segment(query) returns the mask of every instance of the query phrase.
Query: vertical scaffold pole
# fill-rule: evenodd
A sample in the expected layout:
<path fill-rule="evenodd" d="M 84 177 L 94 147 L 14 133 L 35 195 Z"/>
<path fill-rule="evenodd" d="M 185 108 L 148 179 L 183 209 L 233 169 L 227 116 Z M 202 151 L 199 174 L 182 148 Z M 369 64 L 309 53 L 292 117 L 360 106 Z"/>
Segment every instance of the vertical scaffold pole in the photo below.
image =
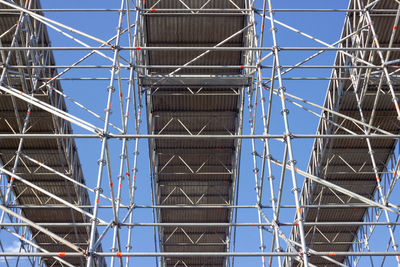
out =
<path fill-rule="evenodd" d="M 101 147 L 100 158 L 98 162 L 99 166 L 97 180 L 97 184 L 95 190 L 95 198 L 93 212 L 94 217 L 92 221 L 89 243 L 88 253 L 89 253 L 87 261 L 87 267 L 92 267 L 93 261 L 95 254 L 94 248 L 97 229 L 97 221 L 99 202 L 99 197 L 102 191 L 101 184 L 102 186 L 102 179 L 104 166 L 106 165 L 105 159 L 108 136 L 107 138 L 108 132 L 109 122 L 111 113 L 111 109 L 112 97 L 115 90 L 114 85 L 115 76 L 118 69 L 118 65 L 117 64 L 120 50 L 119 46 L 120 42 L 120 37 L 122 21 L 123 10 L 124 4 L 124 0 L 121 0 L 121 10 L 118 23 L 116 42 L 115 43 L 113 60 L 111 74 L 109 85 L 107 88 L 108 92 L 107 101 L 105 112 L 105 119 L 103 131 L 103 136 L 101 142 L 102 143 Z"/>
<path fill-rule="evenodd" d="M 272 5 L 271 0 L 268 0 L 271 29 L 272 36 L 273 40 L 273 47 L 274 57 L 276 61 L 276 69 L 278 78 L 279 86 L 279 92 L 281 100 L 282 112 L 285 128 L 285 140 L 288 148 L 288 152 L 291 175 L 293 187 L 293 192 L 296 208 L 296 219 L 298 223 L 302 253 L 304 265 L 305 267 L 309 267 L 308 254 L 305 238 L 303 217 L 302 208 L 300 207 L 299 192 L 299 188 L 297 187 L 295 165 L 295 161 L 293 156 L 293 152 L 291 140 L 291 133 L 289 128 L 288 119 L 288 110 L 286 106 L 284 93 L 285 89 L 283 85 L 283 81 L 281 73 L 280 61 L 279 56 L 279 48 L 277 43 L 275 23 L 274 22 L 274 14 L 272 10 Z"/>

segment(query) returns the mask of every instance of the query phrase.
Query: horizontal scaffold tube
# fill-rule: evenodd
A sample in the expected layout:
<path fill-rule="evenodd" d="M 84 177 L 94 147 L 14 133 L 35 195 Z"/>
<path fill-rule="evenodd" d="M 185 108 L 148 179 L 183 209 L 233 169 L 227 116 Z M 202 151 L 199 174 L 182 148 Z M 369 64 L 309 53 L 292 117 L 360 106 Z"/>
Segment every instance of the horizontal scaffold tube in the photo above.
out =
<path fill-rule="evenodd" d="M 285 256 L 298 256 L 298 252 L 188 252 L 180 252 L 176 253 L 172 252 L 121 252 L 114 253 L 106 252 L 94 252 L 95 256 L 108 257 L 155 257 L 159 256 L 168 257 L 234 257 L 255 257 L 268 256 L 272 257 Z M 358 252 L 350 251 L 352 252 L 333 251 L 325 252 L 309 251 L 310 255 L 321 256 L 399 256 L 400 252 Z M 0 253 L 0 257 L 7 257 L 16 256 L 23 257 L 36 256 L 40 257 L 57 256 L 70 257 L 83 256 L 79 253 L 67 252 L 63 252 L 35 253 L 37 252 L 27 253 L 6 252 L 4 253 Z"/>
<path fill-rule="evenodd" d="M 119 223 L 119 227 L 130 227 L 134 226 L 137 227 L 151 227 L 156 226 L 169 227 L 173 227 L 177 226 L 182 227 L 227 227 L 231 226 L 240 227 L 249 227 L 272 226 L 276 225 L 273 223 Z M 357 226 L 370 225 L 381 226 L 396 225 L 400 225 L 400 222 L 338 222 L 304 222 L 304 226 L 338 226 L 336 227 L 345 226 Z M 54 227 L 77 226 L 89 226 L 91 223 L 35 223 L 39 226 Z M 26 226 L 29 224 L 23 223 L 1 223 L 0 227 L 21 226 Z M 277 226 L 294 226 L 298 223 L 290 222 L 280 222 Z M 97 226 L 108 226 L 110 223 L 98 223 Z"/>
<path fill-rule="evenodd" d="M 282 139 L 287 136 L 280 134 L 256 135 L 188 135 L 168 134 L 162 135 L 140 134 L 110 134 L 106 136 L 108 139 L 115 138 L 120 139 L 124 138 L 131 139 L 175 139 Z M 104 138 L 104 136 L 100 134 L 0 134 L 0 139 L 16 139 L 20 138 L 33 139 L 52 139 L 75 138 Z M 333 135 L 299 134 L 292 134 L 290 138 L 307 139 L 321 138 L 332 139 L 360 139 L 364 138 L 375 139 L 399 139 L 400 135 L 396 134 L 390 135 L 377 134 L 365 135 Z"/>

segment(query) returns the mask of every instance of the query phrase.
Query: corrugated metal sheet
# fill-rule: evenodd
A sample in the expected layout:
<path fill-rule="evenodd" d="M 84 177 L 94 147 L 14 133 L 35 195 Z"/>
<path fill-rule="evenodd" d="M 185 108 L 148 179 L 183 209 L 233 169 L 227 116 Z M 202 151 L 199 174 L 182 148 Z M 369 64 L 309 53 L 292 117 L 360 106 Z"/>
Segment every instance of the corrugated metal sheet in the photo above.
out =
<path fill-rule="evenodd" d="M 74 140 L 60 141 L 53 139 L 29 139 L 23 141 L 22 153 L 82 183 L 84 180 Z M 85 189 L 79 188 L 62 178 L 21 157 L 16 170 L 16 174 L 55 195 L 73 204 L 90 205 L 88 193 Z M 71 209 L 23 208 L 21 213 L 31 221 L 39 223 L 56 223 L 89 222 L 88 218 Z M 27 113 L 27 103 L 16 99 L 14 106 L 11 96 L 3 93 L 0 97 L 0 132 L 10 134 L 20 132 L 15 112 L 19 115 L 22 125 Z M 28 133 L 73 133 L 69 122 L 54 118 L 53 116 L 37 107 L 33 107 L 30 116 Z M 43 205 L 60 204 L 59 202 L 15 179 L 13 187 L 14 195 L 18 197 L 15 202 L 24 205 Z M 88 228 L 82 227 L 64 226 L 66 227 L 47 227 L 50 231 L 75 244 L 84 251 L 88 248 L 87 241 L 90 233 Z M 2 139 L 0 143 L 0 161 L 2 166 L 11 171 L 13 165 L 20 140 Z M 72 250 L 67 247 L 57 243 L 46 235 L 31 228 L 33 239 L 39 246 L 51 252 L 68 252 Z M 5 80 L 8 86 L 30 93 L 33 91 L 33 83 L 29 80 L 23 84 L 21 76 L 32 77 L 27 68 L 17 71 L 14 77 L 7 75 Z M 63 97 L 50 95 L 46 88 L 42 90 L 35 92 L 34 97 L 46 103 L 53 105 L 57 102 L 57 107 L 66 111 L 66 107 Z M 14 11 L 7 14 L 3 12 L 0 16 L 0 35 L 17 23 L 20 14 Z M 36 22 L 36 34 L 40 32 L 38 43 L 47 47 L 49 43 L 46 27 Z M 11 55 L 10 65 L 30 65 L 31 63 L 22 52 L 19 60 L 14 51 Z M 85 258 L 73 257 L 64 257 L 65 260 L 76 266 L 85 266 Z M 48 68 L 43 70 L 39 75 L 39 79 L 52 77 L 56 74 L 55 69 Z M 1 38 L 2 46 L 10 46 L 15 29 Z M 48 266 L 63 266 L 52 258 L 43 258 L 43 262 Z M 51 51 L 47 56 L 47 62 L 43 60 L 42 64 L 49 65 L 54 65 L 54 59 Z M 32 1 L 32 8 L 41 8 L 39 1 Z M 53 86 L 62 91 L 62 89 L 59 82 L 55 81 Z M 22 35 L 18 35 L 17 40 L 19 44 L 24 43 Z M 74 158 L 76 166 L 72 166 L 68 157 Z M 5 5 L 0 5 L 0 9 L 7 9 Z M 96 266 L 105 262 L 96 261 Z M 70 174 L 73 167 L 75 175 Z M 28 35 L 28 29 L 22 28 Z M 24 5 L 25 1 L 21 1 L 20 5 Z"/>
<path fill-rule="evenodd" d="M 324 141 L 325 148 L 320 156 L 320 165 L 314 174 L 361 195 L 373 199 L 377 186 L 375 176 L 366 141 L 362 139 L 332 139 Z M 338 225 L 305 227 L 307 247 L 319 251 L 349 251 L 357 241 L 355 238 L 359 229 L 357 226 Z M 339 222 L 343 221 L 356 222 L 363 221 L 367 211 L 365 208 L 310 208 L 306 210 L 305 222 Z M 371 124 L 376 127 L 392 133 L 398 133 L 400 128 L 394 108 L 391 95 L 387 92 L 388 88 L 385 84 L 382 88 L 386 93 L 381 94 L 377 106 L 375 119 Z M 330 190 L 317 184 L 313 184 L 312 191 L 306 196 L 307 190 L 303 189 L 303 197 L 308 203 L 316 205 L 321 204 L 333 204 L 338 205 L 346 203 L 358 203 L 360 202 L 347 196 Z M 361 119 L 352 85 L 348 82 L 341 87 L 348 91 L 342 91 L 340 99 L 335 99 L 333 106 L 337 106 L 336 111 L 359 120 Z M 396 144 L 395 140 L 385 139 L 373 139 L 371 142 L 379 173 L 384 170 Z M 388 45 L 394 22 L 394 17 L 372 16 L 374 26 L 379 38 L 379 43 L 384 47 Z M 379 80 L 375 79 L 367 80 L 366 93 L 363 99 L 362 106 L 366 121 L 369 122 L 375 99 L 375 94 Z M 363 133 L 353 122 L 336 117 L 332 119 L 345 127 L 357 133 Z M 398 4 L 393 1 L 379 1 L 375 9 L 397 9 Z M 319 257 L 311 256 L 310 263 L 319 266 L 337 266 Z M 380 66 L 378 55 L 374 52 L 367 52 L 366 59 L 373 53 L 371 62 Z M 329 87 L 328 95 L 337 95 L 337 88 L 332 82 Z M 344 263 L 345 257 L 334 256 L 331 258 Z M 398 53 L 391 53 L 389 61 L 399 57 Z M 395 47 L 399 45 L 399 32 L 395 41 Z M 335 134 L 345 134 L 345 130 L 336 130 Z M 400 90 L 399 84 L 394 82 L 395 90 Z M 360 15 L 353 13 L 349 13 L 352 22 L 352 17 Z M 350 77 L 348 73 L 342 74 L 345 77 Z M 343 46 L 350 46 L 350 43 L 344 43 Z M 313 151 L 318 151 L 316 144 Z M 324 106 L 328 107 L 328 99 Z M 339 59 L 335 64 L 340 64 Z"/>
<path fill-rule="evenodd" d="M 174 73 L 174 77 L 165 77 L 175 69 L 159 69 L 155 65 L 182 65 L 204 52 L 202 51 L 151 51 L 145 55 L 147 64 L 155 66 L 142 74 L 141 85 L 148 89 L 147 103 L 148 109 L 149 132 L 154 134 L 211 135 L 219 134 L 226 135 L 238 133 L 239 127 L 242 92 L 242 87 L 248 85 L 250 80 L 241 68 L 233 69 L 184 69 Z M 232 140 L 195 140 L 164 139 L 152 141 L 153 176 L 155 180 L 157 205 L 232 205 L 234 198 L 233 184 L 235 179 L 236 162 L 235 158 L 239 148 L 238 143 Z M 245 14 L 237 16 L 211 15 L 199 15 L 193 16 L 164 15 L 160 16 L 145 16 L 145 46 L 169 47 L 178 46 L 197 46 L 212 47 L 239 31 L 245 26 L 246 21 Z M 161 249 L 166 252 L 226 252 L 229 227 L 179 227 L 159 227 Z M 191 223 L 231 223 L 231 209 L 207 209 L 175 208 L 173 209 L 159 209 L 158 214 L 158 222 Z M 209 53 L 192 64 L 195 65 L 232 65 L 239 66 L 243 64 L 242 51 L 218 52 Z M 225 257 L 197 257 L 184 258 L 163 258 L 165 266 L 225 266 Z M 244 0 L 198 1 L 184 0 L 188 7 L 199 8 L 205 5 L 204 9 L 215 8 L 244 8 Z M 153 13 L 170 11 L 160 11 L 157 9 L 186 8 L 180 0 L 146 1 L 146 8 L 154 9 Z M 243 32 L 226 42 L 225 46 L 243 46 L 245 41 Z"/>

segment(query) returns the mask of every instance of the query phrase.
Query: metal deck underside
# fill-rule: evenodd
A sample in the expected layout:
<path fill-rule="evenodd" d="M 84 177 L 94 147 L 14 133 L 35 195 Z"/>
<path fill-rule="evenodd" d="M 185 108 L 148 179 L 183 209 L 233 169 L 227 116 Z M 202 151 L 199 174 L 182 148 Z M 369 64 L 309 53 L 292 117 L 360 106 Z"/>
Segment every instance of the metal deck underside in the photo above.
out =
<path fill-rule="evenodd" d="M 25 140 L 9 139 L 2 139 L 0 143 L 0 162 L 2 167 L 11 172 L 17 156 L 18 146 L 22 145 L 21 153 L 15 171 L 16 175 L 75 205 L 91 205 L 87 190 L 77 186 L 52 172 L 39 166 L 39 162 L 44 164 L 59 172 L 72 178 L 81 183 L 85 184 L 76 146 L 73 139 L 29 139 Z M 55 134 L 72 134 L 71 123 L 33 106 L 29 113 L 28 103 L 3 92 L 0 96 L 0 133 L 5 134 L 21 133 L 26 117 L 29 116 L 26 133 Z M 37 99 L 65 111 L 66 107 L 63 97 L 48 90 L 50 86 L 62 91 L 59 81 L 52 83 L 47 87 L 37 90 L 50 77 L 54 77 L 57 73 L 55 69 L 43 68 L 38 68 L 34 71 L 27 69 L 11 69 L 7 72 L 2 86 L 16 89 Z M 22 208 L 22 215 L 35 223 L 86 223 L 91 221 L 81 213 L 68 208 L 52 209 L 45 208 Z M 40 23 L 26 16 L 21 26 L 20 34 L 17 35 L 15 46 L 49 46 L 49 40 L 46 27 Z M 12 204 L 31 205 L 35 206 L 59 205 L 60 203 L 48 195 L 38 191 L 15 178 L 12 189 L 14 197 Z M 11 59 L 9 65 L 55 65 L 52 51 L 46 52 L 37 50 L 33 52 L 20 51 L 11 53 Z M 76 245 L 84 251 L 88 246 L 87 242 L 90 228 L 79 226 L 65 226 L 63 227 L 47 227 L 48 230 Z M 11 29 L 8 33 L 1 38 L 2 46 L 10 46 L 16 29 L 15 25 L 21 15 L 15 12 L 3 12 L 0 16 L 0 35 Z M 34 228 L 30 228 L 35 243 L 49 252 L 73 252 L 70 248 L 57 242 L 44 233 L 38 231 Z M 64 260 L 75 266 L 84 266 L 86 261 L 84 257 L 65 257 Z M 44 257 L 43 260 L 47 266 L 61 266 L 60 262 L 51 257 Z M 1 53 L 1 63 L 5 62 L 8 54 L 5 50 Z M 41 9 L 39 1 L 33 1 L 31 8 Z M 0 5 L 0 9 L 7 9 L 5 5 Z M 8 176 L 9 182 L 12 176 Z M 97 267 L 100 262 L 96 262 Z"/>
<path fill-rule="evenodd" d="M 240 133 L 243 107 L 243 88 L 248 86 L 251 79 L 242 68 L 214 69 L 210 68 L 184 69 L 178 70 L 152 67 L 139 75 L 141 86 L 147 90 L 147 115 L 149 133 L 155 134 L 210 135 L 228 135 Z M 236 175 L 240 145 L 240 140 L 193 140 L 164 139 L 150 141 L 151 158 L 155 191 L 155 198 L 157 205 L 230 205 L 234 203 Z M 228 16 L 221 14 L 188 16 L 174 15 L 151 16 L 143 13 L 145 29 L 143 46 L 171 47 L 182 46 L 193 46 L 212 47 L 245 28 L 247 21 L 246 14 L 239 14 Z M 159 239 L 161 250 L 165 252 L 224 252 L 229 250 L 230 227 L 159 227 Z M 167 223 L 228 223 L 232 221 L 232 209 L 186 209 L 158 209 L 157 214 L 158 222 Z M 146 65 L 184 65 L 204 52 L 202 51 L 149 51 L 143 59 Z M 244 57 L 242 51 L 213 51 L 201 57 L 189 65 L 229 65 L 240 66 L 244 64 Z M 216 257 L 170 257 L 162 259 L 162 266 L 226 266 L 227 258 L 218 256 Z M 233 9 L 245 7 L 245 0 L 227 1 L 185 0 L 187 7 L 208 9 L 225 8 Z M 147 0 L 145 8 L 166 13 L 157 9 L 186 8 L 179 0 Z M 242 31 L 221 46 L 245 47 L 244 37 L 247 31 Z"/>
<path fill-rule="evenodd" d="M 318 176 L 368 198 L 374 199 L 377 189 L 377 184 L 367 143 L 365 139 L 320 139 L 315 142 L 308 170 L 311 174 Z M 335 64 L 337 66 L 348 66 L 348 69 L 335 69 L 331 77 L 346 77 L 349 81 L 341 82 L 331 82 L 328 89 L 325 107 L 361 121 L 360 113 L 354 90 L 355 84 L 350 81 L 361 74 L 360 82 L 357 86 L 357 93 L 362 96 L 361 105 L 366 122 L 378 128 L 394 134 L 399 134 L 399 123 L 388 85 L 385 78 L 379 98 L 376 102 L 375 116 L 371 124 L 370 120 L 379 84 L 379 79 L 368 78 L 368 71 L 363 70 L 353 75 L 349 72 L 355 63 L 348 57 L 338 53 Z M 340 224 L 333 226 L 306 226 L 305 230 L 307 247 L 317 251 L 350 251 L 357 241 L 356 238 L 359 226 L 345 226 Z M 362 222 L 367 214 L 367 208 L 310 208 L 305 212 L 305 222 Z M 315 183 L 306 182 L 302 192 L 302 202 L 315 205 L 326 204 L 333 204 L 337 205 L 360 202 L 347 196 Z M 396 145 L 396 140 L 388 139 L 370 139 L 378 172 L 381 178 Z M 394 16 L 373 16 L 372 21 L 382 47 L 387 47 L 390 42 L 394 20 Z M 342 126 L 358 134 L 363 134 L 362 128 L 350 121 L 324 112 L 325 116 Z M 373 47 L 371 37 L 365 30 L 364 40 L 350 39 L 342 43 L 342 47 Z M 321 120 L 318 130 L 318 134 L 346 134 L 350 133 Z M 352 32 L 345 32 L 352 28 L 363 26 L 359 13 L 348 13 L 350 25 L 345 25 L 343 37 Z M 359 52 L 353 54 L 377 66 L 381 65 L 377 52 Z M 310 263 L 319 266 L 338 266 L 320 257 L 310 256 Z M 393 1 L 380 1 L 374 8 L 379 9 L 397 9 L 398 4 Z M 388 61 L 400 58 L 399 52 L 391 52 Z M 398 47 L 400 38 L 398 31 L 394 38 L 393 47 Z M 393 79 L 393 86 L 397 95 L 400 90 L 400 84 Z M 332 256 L 332 258 L 340 262 L 345 262 L 345 256 Z M 354 2 L 350 1 L 350 8 L 354 8 Z M 375 71 L 380 76 L 382 71 Z"/>

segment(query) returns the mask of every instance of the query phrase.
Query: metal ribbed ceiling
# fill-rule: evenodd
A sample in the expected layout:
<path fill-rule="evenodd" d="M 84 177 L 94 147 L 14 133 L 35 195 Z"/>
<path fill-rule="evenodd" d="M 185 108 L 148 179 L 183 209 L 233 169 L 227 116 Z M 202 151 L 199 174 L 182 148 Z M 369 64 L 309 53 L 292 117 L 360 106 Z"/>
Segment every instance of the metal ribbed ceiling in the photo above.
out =
<path fill-rule="evenodd" d="M 17 152 L 21 152 L 18 163 L 14 173 L 25 180 L 73 204 L 90 205 L 90 201 L 87 190 L 77 186 L 52 172 L 41 167 L 37 164 L 42 163 L 63 174 L 85 185 L 85 183 L 74 139 L 59 140 L 53 139 L 28 139 L 24 140 L 10 139 L 0 139 L 0 162 L 3 168 L 11 172 L 15 161 Z M 60 204 L 58 201 L 16 179 L 13 182 L 14 204 L 26 205 L 22 210 L 23 216 L 35 223 L 67 223 L 62 227 L 46 227 L 49 231 L 67 240 L 85 252 L 88 246 L 89 229 L 83 226 L 66 226 L 71 223 L 86 223 L 91 221 L 81 213 L 69 208 L 51 209 L 46 208 L 46 205 Z M 34 106 L 29 113 L 28 103 L 4 93 L 0 95 L 0 133 L 5 134 L 11 134 L 20 132 L 25 119 L 29 115 L 27 127 L 27 133 L 54 134 L 52 133 L 71 134 L 72 130 L 70 123 L 54 116 Z M 29 69 L 6 72 L 3 86 L 17 89 L 61 110 L 67 111 L 63 96 L 50 93 L 46 88 L 36 91 L 35 80 L 42 78 L 54 77 L 56 73 L 55 69 L 39 69 L 40 73 L 33 74 Z M 29 34 L 39 34 L 37 43 L 31 42 L 31 46 L 49 46 L 49 39 L 45 25 L 36 22 L 37 32 L 30 32 L 31 20 L 27 15 L 20 29 L 27 34 L 18 34 L 16 40 L 17 44 L 24 44 L 30 36 Z M 68 252 L 73 250 L 65 245 L 59 243 L 46 234 L 31 227 L 31 233 L 36 244 L 49 252 Z M 9 65 L 26 65 L 35 64 L 32 57 L 44 58 L 41 51 L 28 55 L 24 52 L 11 52 Z M 0 33 L 4 33 L 15 25 L 18 21 L 20 14 L 15 12 L 0 15 Z M 64 260 L 75 266 L 84 266 L 86 261 L 84 257 L 65 257 Z M 3 36 L 1 40 L 3 46 L 10 46 L 13 40 L 15 29 Z M 63 266 L 60 262 L 51 257 L 43 257 L 43 262 L 48 266 Z M 37 62 L 37 64 L 54 65 L 53 53 L 49 51 L 43 62 Z M 39 1 L 32 1 L 32 8 L 37 9 L 41 8 Z M 55 81 L 52 86 L 62 91 L 60 83 Z M 2 53 L 1 62 L 6 62 L 7 53 Z M 31 206 L 43 206 L 43 208 L 28 208 Z M 7 9 L 7 6 L 0 5 L 0 9 Z M 21 142 L 23 148 L 19 151 L 18 147 Z M 24 5 L 25 1 L 21 1 L 21 5 Z M 12 177 L 8 175 L 8 182 Z M 28 160 L 27 157 L 35 160 Z M 97 261 L 96 266 L 101 262 Z"/>
<path fill-rule="evenodd" d="M 309 169 L 311 173 L 372 200 L 377 192 L 377 183 L 366 139 L 330 139 L 315 143 Z M 399 134 L 399 125 L 391 96 L 386 81 L 382 87 L 383 92 L 376 102 L 377 79 L 369 79 L 368 72 L 362 72 L 360 85 L 367 84 L 356 89 L 359 93 L 365 87 L 361 105 L 366 123 L 370 121 L 373 107 L 376 100 L 375 117 L 371 125 L 394 134 Z M 307 247 L 317 251 L 333 251 L 338 252 L 351 250 L 357 241 L 358 226 L 348 226 L 339 224 L 332 226 L 309 226 L 305 227 Z M 348 70 L 337 69 L 338 77 L 345 77 L 349 80 L 340 84 L 330 82 L 325 107 L 329 108 L 333 106 L 336 111 L 361 121 L 360 113 Z M 305 222 L 362 222 L 367 214 L 367 208 L 337 207 L 333 208 L 310 208 L 306 211 Z M 360 201 L 320 185 L 315 184 L 311 187 L 307 182 L 303 192 L 304 201 L 309 204 L 314 205 L 332 204 L 339 205 L 351 203 L 360 203 Z M 393 153 L 397 141 L 390 139 L 371 139 L 371 144 L 378 172 L 381 176 L 386 169 L 389 158 Z M 377 16 L 372 16 L 372 21 L 382 47 L 387 47 L 389 43 L 395 21 L 393 16 Z M 358 134 L 362 133 L 362 128 L 350 121 L 336 116 L 326 114 L 326 116 L 342 126 Z M 333 126 L 326 128 L 321 120 L 318 133 L 348 134 L 342 129 L 338 129 Z M 348 14 L 351 26 L 356 28 L 364 23 L 359 13 L 352 12 Z M 373 9 L 397 9 L 398 4 L 393 1 L 379 1 Z M 319 266 L 338 266 L 320 257 L 310 256 L 310 263 Z M 377 52 L 366 52 L 363 58 L 376 65 L 381 65 Z M 349 58 L 344 57 L 339 53 L 334 64 L 338 66 L 344 66 L 343 61 L 352 62 Z M 345 47 L 355 47 L 356 39 L 349 39 L 341 44 Z M 332 254 L 331 258 L 341 262 L 345 261 L 345 257 Z M 388 61 L 399 58 L 398 52 L 392 52 Z M 366 39 L 362 46 L 373 47 L 371 39 Z M 400 45 L 397 31 L 394 41 L 393 48 Z M 345 27 L 342 37 L 348 36 L 348 23 Z M 351 1 L 349 8 L 356 8 L 356 1 Z M 400 90 L 399 84 L 393 83 L 396 91 Z M 318 168 L 314 165 L 318 161 Z"/>
<path fill-rule="evenodd" d="M 237 163 L 240 142 L 233 140 L 192 140 L 163 139 L 150 141 L 150 147 L 157 205 L 193 205 L 194 209 L 188 208 L 160 209 L 157 213 L 158 223 L 176 223 L 176 227 L 159 227 L 159 241 L 162 252 L 223 252 L 229 251 L 230 227 L 180 227 L 179 223 L 230 223 L 232 219 L 232 210 L 227 208 L 201 209 L 201 205 L 232 205 L 234 200 Z M 155 65 L 183 65 L 199 55 L 203 51 L 170 51 L 166 49 L 161 51 L 151 51 L 146 54 L 146 63 L 152 67 L 141 73 L 142 85 L 147 90 L 148 128 L 151 134 L 213 135 L 227 135 L 240 133 L 241 114 L 243 102 L 243 86 L 248 85 L 249 79 L 242 69 L 213 69 L 209 68 L 183 69 L 163 78 L 156 76 L 173 73 L 174 68 L 156 68 Z M 246 24 L 245 15 L 227 16 L 222 14 L 189 16 L 171 15 L 154 16 L 143 14 L 144 19 L 145 37 L 143 46 L 169 47 L 182 46 L 195 46 L 212 47 L 244 28 Z M 239 66 L 243 64 L 243 56 L 241 51 L 213 51 L 195 61 L 191 65 L 200 65 L 204 66 L 215 65 Z M 171 257 L 163 259 L 163 266 L 225 266 L 227 259 L 220 256 L 214 257 Z M 201 1 L 183 1 L 189 8 L 200 8 L 204 5 L 205 10 L 212 8 L 245 8 L 245 0 Z M 179 0 L 163 1 L 148 0 L 145 8 L 168 14 L 170 8 L 179 9 L 185 8 Z M 244 35 L 240 33 L 222 46 L 245 46 Z"/>

